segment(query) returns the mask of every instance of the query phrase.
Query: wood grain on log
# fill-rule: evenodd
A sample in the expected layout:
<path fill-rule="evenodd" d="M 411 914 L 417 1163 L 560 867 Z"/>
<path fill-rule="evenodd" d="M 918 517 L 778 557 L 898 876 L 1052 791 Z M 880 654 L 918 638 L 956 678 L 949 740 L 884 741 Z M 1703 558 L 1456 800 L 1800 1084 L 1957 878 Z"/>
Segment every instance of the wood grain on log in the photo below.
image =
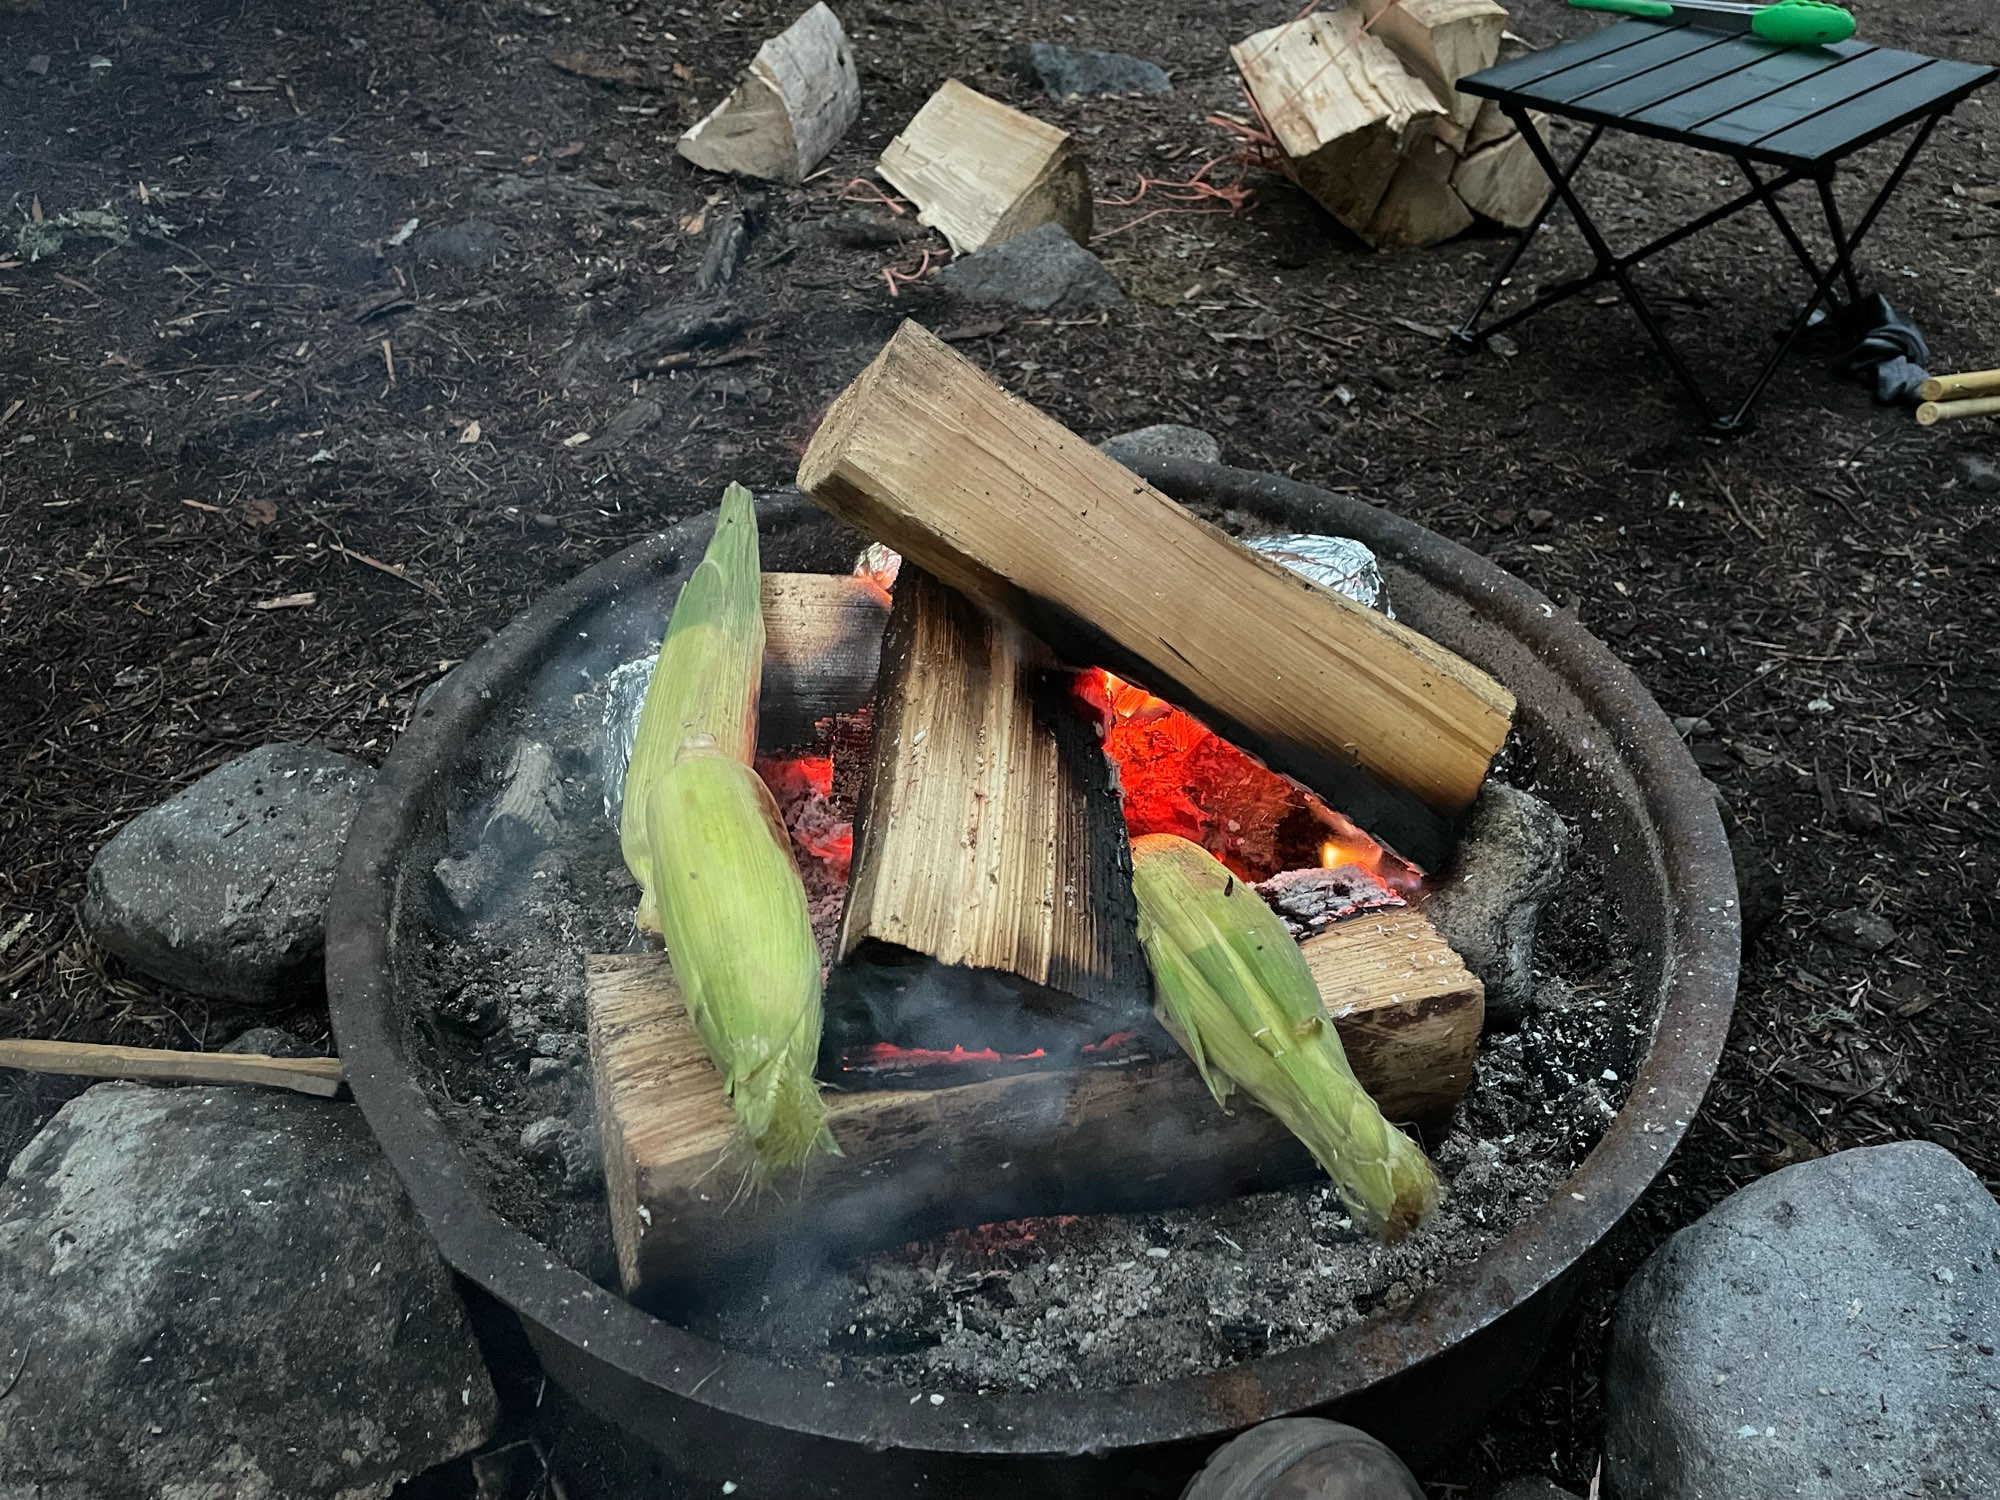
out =
<path fill-rule="evenodd" d="M 858 808 L 852 871 L 827 998 L 826 1053 L 873 1040 L 924 1048 L 1055 1049 L 1066 1034 L 1079 1046 L 1136 1024 L 1147 1012 L 1149 985 L 1137 936 L 1129 852 L 1119 793 L 1092 720 L 1073 691 L 1074 677 L 1016 623 L 989 614 L 934 577 L 906 563 L 899 578 L 878 681 L 872 768 Z"/>
<path fill-rule="evenodd" d="M 1079 244 L 1088 244 L 1092 230 L 1092 201 L 1083 159 L 1069 134 L 988 97 L 954 79 L 947 80 L 884 151 L 877 166 L 883 178 L 918 206 L 920 221 L 941 231 L 957 254 L 965 255 L 1052 222 L 1062 225 Z"/>
<path fill-rule="evenodd" d="M 927 330 L 906 322 L 875 361 L 836 401 L 803 457 L 798 484 L 820 504 L 997 613 L 1023 623 L 1074 664 L 1106 667 L 1197 714 L 1218 733 L 1299 780 L 1420 867 L 1438 868 L 1512 721 L 1513 696 L 1487 675 L 1408 628 L 1319 587 L 1235 543 L 1038 410 L 1010 396 Z"/>

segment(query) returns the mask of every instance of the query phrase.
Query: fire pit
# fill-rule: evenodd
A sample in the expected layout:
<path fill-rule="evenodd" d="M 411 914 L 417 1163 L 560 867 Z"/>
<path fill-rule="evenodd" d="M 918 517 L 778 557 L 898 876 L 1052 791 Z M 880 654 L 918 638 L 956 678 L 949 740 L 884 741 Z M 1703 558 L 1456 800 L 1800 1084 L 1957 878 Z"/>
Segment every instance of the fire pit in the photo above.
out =
<path fill-rule="evenodd" d="M 495 1190 L 465 1112 L 427 1063 L 457 987 L 434 938 L 455 919 L 435 874 L 499 744 L 648 648 L 707 527 L 694 521 L 608 561 L 522 617 L 449 680 L 399 744 L 352 833 L 330 915 L 328 974 L 335 1024 L 357 1097 L 449 1261 L 518 1312 L 551 1377 L 661 1449 L 696 1483 L 731 1481 L 748 1493 L 999 1494 L 1033 1483 L 1058 1493 L 1170 1493 L 1220 1436 L 1267 1417 L 1318 1409 L 1360 1422 L 1416 1461 L 1465 1435 L 1532 1364 L 1562 1303 L 1570 1271 L 1652 1181 L 1701 1100 L 1725 1035 L 1736 978 L 1737 919 L 1728 849 L 1701 779 L 1654 703 L 1605 649 L 1526 587 L 1416 526 L 1303 485 L 1216 467 L 1159 461 L 1140 472 L 1178 499 L 1226 526 L 1342 532 L 1380 553 L 1400 617 L 1503 681 L 1520 698 L 1519 735 L 1538 772 L 1537 791 L 1568 817 L 1601 884 L 1594 896 L 1653 1036 L 1620 1109 L 1578 1170 L 1496 1245 L 1327 1340 L 1156 1383 L 1008 1393 L 924 1392 L 780 1364 L 637 1309 L 517 1226 L 527 1216 Z M 857 539 L 797 502 L 764 509 L 767 569 L 844 570 Z"/>

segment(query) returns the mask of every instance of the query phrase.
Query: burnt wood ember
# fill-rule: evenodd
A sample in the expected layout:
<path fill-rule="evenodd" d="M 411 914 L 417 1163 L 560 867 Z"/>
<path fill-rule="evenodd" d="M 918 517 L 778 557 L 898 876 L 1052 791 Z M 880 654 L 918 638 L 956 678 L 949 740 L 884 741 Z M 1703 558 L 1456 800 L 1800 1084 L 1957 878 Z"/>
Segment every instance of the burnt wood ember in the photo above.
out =
<path fill-rule="evenodd" d="M 1514 698 L 1491 677 L 1417 633 L 1318 586 L 1233 542 L 1049 417 L 1006 393 L 922 326 L 906 322 L 875 361 L 838 397 L 801 460 L 798 485 L 821 505 L 994 611 L 1023 624 L 1075 665 L 1104 667 L 1188 708 L 1218 733 L 1320 793 L 1371 833 L 1426 869 L 1439 866 L 1510 725 Z"/>
<path fill-rule="evenodd" d="M 1281 919 L 1296 940 L 1326 931 L 1334 922 L 1362 911 L 1404 905 L 1403 898 L 1370 872 L 1351 864 L 1337 867 L 1283 871 L 1253 887 Z"/>
<path fill-rule="evenodd" d="M 1026 1216 L 1150 1210 L 1311 1181 L 1318 1168 L 1279 1122 L 1246 1100 L 1218 1108 L 1191 1063 L 1153 1026 L 1078 1063 L 964 1083 L 952 1067 L 938 1068 L 944 1087 L 873 1088 L 827 1094 L 829 1125 L 841 1150 L 777 1191 L 753 1192 L 734 1118 L 662 954 L 595 955 L 586 960 L 590 1048 L 614 1240 L 626 1292 L 654 1304 L 780 1257 L 830 1257 L 955 1228 Z M 1355 917 L 1302 946 L 1358 1077 L 1392 1118 L 1434 1121 L 1449 1113 L 1469 1084 L 1483 1014 L 1480 986 L 1416 911 L 1390 910 Z M 910 1071 L 930 1082 L 921 1061 Z"/>
<path fill-rule="evenodd" d="M 871 771 L 860 800 L 850 883 L 826 1005 L 822 1068 L 845 1049 L 872 1042 L 939 1050 L 962 1047 L 1065 1054 L 1143 1021 L 1148 1012 L 1148 972 L 1139 946 L 1124 820 L 1117 790 L 1088 713 L 1037 641 L 918 568 L 904 567 L 883 645 Z"/>

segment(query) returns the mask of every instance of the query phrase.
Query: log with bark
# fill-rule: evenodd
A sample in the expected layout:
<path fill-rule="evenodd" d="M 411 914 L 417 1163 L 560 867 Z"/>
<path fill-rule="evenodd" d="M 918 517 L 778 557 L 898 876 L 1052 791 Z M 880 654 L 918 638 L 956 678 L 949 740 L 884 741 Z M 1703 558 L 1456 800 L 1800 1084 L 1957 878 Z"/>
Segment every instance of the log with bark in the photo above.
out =
<path fill-rule="evenodd" d="M 820 504 L 995 612 L 1023 624 L 1075 665 L 1101 665 L 1196 714 L 1220 734 L 1301 782 L 1421 868 L 1438 868 L 1512 721 L 1513 697 L 1493 679 L 1410 629 L 1317 586 L 1237 544 L 1036 409 L 1010 396 L 920 325 L 906 322 L 875 361 L 836 401 L 803 457 L 798 484 Z"/>
<path fill-rule="evenodd" d="M 1347 228 L 1377 248 L 1435 244 L 1460 234 L 1479 216 L 1513 227 L 1526 225 L 1550 187 L 1536 159 L 1498 107 L 1457 90 L 1459 80 L 1493 65 L 1507 48 L 1506 12 L 1491 0 L 1356 0 L 1250 36 L 1231 50 L 1247 92 L 1299 183 Z"/>
<path fill-rule="evenodd" d="M 828 1093 L 828 1120 L 842 1155 L 815 1159 L 805 1174 L 760 1192 L 746 1190 L 746 1161 L 720 1083 L 676 995 L 668 962 L 659 955 L 603 955 L 587 960 L 591 1054 L 614 1237 L 626 1292 L 654 1305 L 803 1245 L 831 1256 L 951 1228 L 1039 1214 L 1151 1210 L 1310 1181 L 1318 1172 L 1309 1155 L 1277 1120 L 1246 1101 L 1226 1112 L 1215 1104 L 1192 1064 L 1157 1034 L 1158 1055 L 1116 1065 L 1049 1069 L 945 1088 Z M 1435 1121 L 1446 1116 L 1469 1083 L 1484 1011 L 1480 986 L 1419 913 L 1405 909 L 1358 915 L 1302 945 L 1357 1076 L 1391 1120 Z"/>
<path fill-rule="evenodd" d="M 717 107 L 679 138 L 676 149 L 680 155 L 702 168 L 768 180 L 799 182 L 813 170 L 852 125 L 860 109 L 860 90 L 848 40 L 834 12 L 820 0 L 781 33 L 763 43 L 744 81 Z"/>

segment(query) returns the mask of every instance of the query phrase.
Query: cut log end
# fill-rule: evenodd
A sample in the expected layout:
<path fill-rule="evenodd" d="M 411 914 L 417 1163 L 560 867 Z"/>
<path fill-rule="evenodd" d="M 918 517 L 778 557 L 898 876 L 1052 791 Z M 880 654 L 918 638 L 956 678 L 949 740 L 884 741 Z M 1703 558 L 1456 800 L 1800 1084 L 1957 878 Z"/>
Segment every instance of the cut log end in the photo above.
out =
<path fill-rule="evenodd" d="M 942 232 L 956 253 L 965 255 L 1052 222 L 1060 225 L 1080 244 L 1087 244 L 1092 234 L 1092 200 L 1082 156 L 1069 134 L 949 79 L 882 153 L 877 169 L 888 182 L 918 206 L 920 221 Z"/>

